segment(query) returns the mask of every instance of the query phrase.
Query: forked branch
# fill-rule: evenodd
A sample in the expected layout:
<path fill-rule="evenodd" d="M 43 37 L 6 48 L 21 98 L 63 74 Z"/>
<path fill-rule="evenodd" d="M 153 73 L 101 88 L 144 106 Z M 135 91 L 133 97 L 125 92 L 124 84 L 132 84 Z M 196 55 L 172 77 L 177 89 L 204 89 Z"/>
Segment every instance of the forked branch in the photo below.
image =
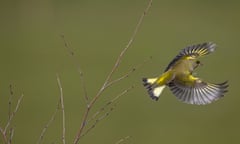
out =
<path fill-rule="evenodd" d="M 122 60 L 123 57 L 126 52 L 132 44 L 135 39 L 137 32 L 138 32 L 141 25 L 145 16 L 148 12 L 152 4 L 152 0 L 149 0 L 148 4 L 141 16 L 133 32 L 132 36 L 131 36 L 129 41 L 125 47 L 121 52 L 116 61 L 113 67 L 107 77 L 102 86 L 98 92 L 88 104 L 84 114 L 78 131 L 76 136 L 74 140 L 74 144 L 77 144 L 79 141 L 85 127 L 87 122 L 87 119 L 89 115 L 89 113 L 92 107 L 101 95 L 106 89 L 109 85 L 110 79 L 111 81 L 112 76 L 117 69 Z"/>
<path fill-rule="evenodd" d="M 4 144 L 8 144 L 8 139 L 5 132 L 4 131 L 0 126 L 0 133 L 2 137 Z"/>
<path fill-rule="evenodd" d="M 72 59 L 73 59 L 73 61 L 78 70 L 80 77 L 82 88 L 83 90 L 86 103 L 88 104 L 89 97 L 88 99 L 88 97 L 86 88 L 84 78 L 84 74 L 80 66 L 80 63 L 79 65 L 77 58 L 76 60 L 76 56 L 73 48 L 71 47 L 70 46 L 67 40 L 66 40 L 64 35 L 62 33 L 61 38 L 63 39 L 64 45 Z"/>
<path fill-rule="evenodd" d="M 43 141 L 43 139 L 47 130 L 52 123 L 55 119 L 57 113 L 59 109 L 59 106 L 60 102 L 58 102 L 57 107 L 55 111 L 52 115 L 50 119 L 47 123 L 42 130 L 38 140 L 36 144 L 41 144 Z"/>
<path fill-rule="evenodd" d="M 65 137 L 66 133 L 65 122 L 65 110 L 64 106 L 63 91 L 61 81 L 59 76 L 57 73 L 56 78 L 57 76 L 57 81 L 60 93 L 60 98 L 58 104 L 57 102 L 57 107 L 53 114 L 52 115 L 50 119 L 47 123 L 42 130 L 38 140 L 37 143 L 38 144 L 39 144 L 43 143 L 43 139 L 47 130 L 49 127 L 54 121 L 57 114 L 58 110 L 61 110 L 62 112 L 62 138 L 61 136 L 62 140 L 62 143 L 65 144 L 66 142 Z"/>
<path fill-rule="evenodd" d="M 12 85 L 10 85 L 10 95 L 8 105 L 8 120 L 4 128 L 0 126 L 0 135 L 2 136 L 3 142 L 5 144 L 11 144 L 12 142 L 12 140 L 14 132 L 14 128 L 11 128 L 10 126 L 14 117 L 18 110 L 22 101 L 24 95 L 23 94 L 19 97 L 16 105 L 14 110 L 12 112 L 11 109 L 12 104 L 13 90 Z M 9 133 L 9 137 L 8 135 Z"/>
<path fill-rule="evenodd" d="M 9 117 L 9 119 L 5 127 L 4 132 L 5 134 L 7 130 L 10 125 L 12 120 L 19 108 L 21 102 L 24 95 L 22 94 L 20 98 L 19 98 L 16 106 L 15 109 Z"/>
<path fill-rule="evenodd" d="M 81 137 L 85 135 L 89 132 L 103 119 L 110 115 L 110 114 L 114 109 L 116 105 L 116 102 L 119 98 L 127 93 L 135 87 L 132 86 L 130 87 L 127 89 L 126 89 L 119 94 L 108 102 L 102 107 L 94 114 L 92 116 L 88 121 L 87 123 L 91 123 L 89 122 L 93 121 L 95 122 L 81 135 Z M 108 106 L 112 106 L 108 109 L 110 110 L 106 110 Z M 104 112 L 104 114 L 100 115 L 100 113 L 101 113 Z"/>

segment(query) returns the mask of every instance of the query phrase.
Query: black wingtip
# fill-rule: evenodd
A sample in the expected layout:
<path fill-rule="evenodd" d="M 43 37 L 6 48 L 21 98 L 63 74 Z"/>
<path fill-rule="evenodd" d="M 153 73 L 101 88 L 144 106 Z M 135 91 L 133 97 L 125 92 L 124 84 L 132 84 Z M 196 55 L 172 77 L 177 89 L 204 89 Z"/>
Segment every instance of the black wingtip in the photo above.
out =
<path fill-rule="evenodd" d="M 228 81 L 226 81 L 217 85 L 219 85 L 219 88 L 221 88 L 223 93 L 227 93 L 228 91 L 228 89 L 227 89 L 229 86 Z"/>
<path fill-rule="evenodd" d="M 152 95 L 149 96 L 155 101 L 158 101 L 159 99 L 160 98 Z"/>
<path fill-rule="evenodd" d="M 148 93 L 151 99 L 157 101 L 158 101 L 159 97 L 158 97 L 153 94 L 153 90 L 150 86 L 147 90 L 148 90 Z"/>
<path fill-rule="evenodd" d="M 155 96 L 154 95 L 152 91 L 153 91 L 154 87 L 151 83 L 148 82 L 148 78 L 142 78 L 143 84 L 143 86 L 147 89 L 148 95 L 149 93 L 150 98 L 156 101 L 158 101 L 159 97 Z"/>
<path fill-rule="evenodd" d="M 142 78 L 142 80 L 145 84 L 147 82 L 147 78 Z"/>
<path fill-rule="evenodd" d="M 147 88 L 149 85 L 148 81 L 147 83 L 147 78 L 142 78 L 143 84 L 143 86 Z"/>

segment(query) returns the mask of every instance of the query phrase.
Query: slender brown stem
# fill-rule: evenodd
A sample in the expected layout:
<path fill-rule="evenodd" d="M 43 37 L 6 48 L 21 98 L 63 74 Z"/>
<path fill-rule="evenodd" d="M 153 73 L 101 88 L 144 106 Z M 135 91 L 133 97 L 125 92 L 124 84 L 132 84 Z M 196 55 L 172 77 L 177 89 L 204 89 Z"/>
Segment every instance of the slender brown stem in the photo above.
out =
<path fill-rule="evenodd" d="M 131 73 L 135 71 L 135 68 L 129 71 L 125 74 L 122 76 L 116 79 L 109 82 L 108 83 L 106 86 L 106 88 L 124 79 L 128 77 Z"/>
<path fill-rule="evenodd" d="M 111 78 L 113 74 L 117 69 L 122 60 L 122 58 L 126 52 L 132 44 L 132 43 L 135 39 L 137 32 L 138 32 L 143 20 L 145 16 L 149 10 L 152 4 L 152 0 L 149 0 L 149 2 L 146 8 L 140 18 L 137 24 L 131 37 L 129 41 L 125 47 L 121 52 L 116 61 L 116 62 L 111 71 L 107 77 L 103 86 L 104 88 L 107 83 L 108 85 L 108 83 Z"/>
<path fill-rule="evenodd" d="M 116 101 L 122 96 L 124 95 L 132 89 L 135 87 L 132 86 L 130 87 L 127 89 L 126 89 L 119 94 L 108 102 L 102 107 L 94 114 L 92 116 L 88 121 L 88 123 L 96 118 L 100 113 L 106 109 L 106 107 L 107 107 L 112 104 Z"/>
<path fill-rule="evenodd" d="M 0 133 L 2 136 L 4 144 L 8 144 L 8 140 L 6 134 L 2 128 L 0 126 Z"/>
<path fill-rule="evenodd" d="M 37 142 L 37 144 L 41 144 L 43 140 L 45 134 L 48 128 L 52 123 L 55 119 L 57 113 L 59 109 L 60 100 L 57 105 L 57 107 L 55 111 L 52 115 L 50 119 L 44 127 L 41 133 Z"/>
<path fill-rule="evenodd" d="M 83 72 L 79 67 L 78 70 L 78 71 L 80 75 L 80 77 L 82 88 L 84 92 L 84 95 L 85 99 L 87 105 L 89 100 L 88 96 L 85 83 Z"/>
<path fill-rule="evenodd" d="M 116 101 L 122 96 L 124 95 L 132 89 L 135 87 L 132 86 L 130 87 L 127 89 L 126 89 L 119 94 L 107 103 L 106 104 L 106 105 L 101 108 L 100 109 L 99 111 L 94 114 L 88 122 L 89 122 L 97 117 L 100 113 L 100 112 L 105 110 L 106 108 L 107 107 L 112 104 Z M 114 106 L 111 107 L 109 111 L 106 112 L 95 120 L 94 124 L 87 129 L 86 132 L 85 132 L 80 136 L 84 136 L 85 135 L 95 127 L 99 121 L 100 121 L 109 115 L 111 111 L 113 111 L 115 107 L 115 103 Z"/>
<path fill-rule="evenodd" d="M 116 105 L 112 106 L 109 110 L 109 111 L 106 112 L 95 120 L 95 121 L 81 136 L 81 137 L 85 135 L 91 131 L 100 121 L 108 116 L 109 116 L 110 113 L 114 110 L 115 106 Z"/>
<path fill-rule="evenodd" d="M 12 109 L 11 111 L 12 103 L 12 98 L 14 93 L 13 92 L 13 86 L 11 83 L 9 87 L 10 93 L 8 105 L 9 106 L 8 109 L 8 120 L 9 120 L 11 116 L 11 113 Z"/>
<path fill-rule="evenodd" d="M 24 95 L 22 94 L 20 98 L 19 98 L 16 106 L 14 111 L 12 112 L 11 116 L 10 116 L 8 121 L 5 127 L 4 132 L 5 134 L 8 128 L 11 123 L 12 120 L 16 113 L 19 108 L 21 102 Z"/>
<path fill-rule="evenodd" d="M 151 59 L 145 59 L 147 60 L 143 61 L 143 63 L 141 63 L 136 66 L 120 77 L 109 82 L 108 83 L 106 86 L 106 88 L 124 79 L 128 77 L 128 76 L 139 68 L 145 63 L 149 60 Z"/>
<path fill-rule="evenodd" d="M 117 69 L 122 60 L 122 59 L 124 55 L 131 45 L 135 38 L 137 33 L 138 32 L 143 20 L 145 16 L 149 10 L 152 4 L 152 0 L 149 0 L 148 4 L 146 8 L 140 18 L 129 41 L 125 47 L 121 52 L 116 61 L 112 69 L 108 75 L 105 81 L 100 89 L 93 99 L 91 100 L 89 104 L 88 104 L 82 119 L 81 124 L 74 141 L 74 144 L 77 144 L 79 141 L 83 131 L 86 125 L 87 120 L 89 113 L 91 109 L 94 104 L 104 91 L 107 87 L 109 82 L 111 79 L 113 74 Z"/>
<path fill-rule="evenodd" d="M 125 141 L 130 138 L 132 137 L 128 136 L 125 136 L 127 137 L 122 138 L 115 143 L 115 144 L 119 144 Z"/>
<path fill-rule="evenodd" d="M 61 37 L 63 40 L 65 48 L 68 50 L 69 54 L 73 60 L 74 63 L 78 70 L 80 77 L 82 88 L 83 90 L 86 103 L 88 104 L 89 99 L 88 97 L 86 88 L 84 79 L 84 75 L 79 63 L 78 64 L 78 60 L 76 58 L 73 48 L 69 46 L 69 44 L 65 38 L 65 37 L 62 33 Z"/>
<path fill-rule="evenodd" d="M 61 82 L 59 77 L 57 74 L 57 80 L 60 92 L 60 99 L 62 114 L 62 140 L 63 144 L 65 144 L 66 143 L 65 138 L 65 130 L 66 132 L 65 123 L 65 112 L 64 105 L 63 92 Z"/>
<path fill-rule="evenodd" d="M 12 140 L 14 135 L 14 128 L 12 128 L 10 129 L 9 140 L 9 144 L 12 144 Z"/>
<path fill-rule="evenodd" d="M 99 96 L 104 90 L 103 86 L 100 90 L 89 104 L 88 106 L 87 104 L 87 109 L 86 109 L 84 114 L 83 117 L 81 124 L 81 125 L 78 132 L 76 137 L 74 141 L 74 144 L 77 144 L 80 139 L 81 136 L 84 128 L 86 125 L 87 120 L 90 110 L 92 106 L 95 102 Z"/>

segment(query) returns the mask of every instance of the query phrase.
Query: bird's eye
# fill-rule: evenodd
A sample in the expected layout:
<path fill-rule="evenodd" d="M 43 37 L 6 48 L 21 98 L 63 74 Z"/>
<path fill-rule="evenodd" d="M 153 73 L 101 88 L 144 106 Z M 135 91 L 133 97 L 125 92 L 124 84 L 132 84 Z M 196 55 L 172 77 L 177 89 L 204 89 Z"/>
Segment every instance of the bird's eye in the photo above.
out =
<path fill-rule="evenodd" d="M 197 59 L 196 64 L 200 64 L 200 61 L 198 60 Z"/>

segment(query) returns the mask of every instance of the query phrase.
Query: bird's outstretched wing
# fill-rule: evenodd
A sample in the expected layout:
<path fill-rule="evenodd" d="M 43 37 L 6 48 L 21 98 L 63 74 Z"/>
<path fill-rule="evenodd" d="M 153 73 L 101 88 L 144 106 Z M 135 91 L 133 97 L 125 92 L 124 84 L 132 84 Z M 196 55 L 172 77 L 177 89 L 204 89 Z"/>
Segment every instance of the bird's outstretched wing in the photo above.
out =
<path fill-rule="evenodd" d="M 178 60 L 184 57 L 193 56 L 196 58 L 198 58 L 198 57 L 206 55 L 214 51 L 216 46 L 217 45 L 211 42 L 207 42 L 205 43 L 194 45 L 189 46 L 181 50 L 177 56 L 171 61 L 165 70 L 165 72 L 169 70 Z"/>
<path fill-rule="evenodd" d="M 176 79 L 171 82 L 168 85 L 173 94 L 180 100 L 186 103 L 190 104 L 203 105 L 208 104 L 219 99 L 225 95 L 223 94 L 227 92 L 227 88 L 228 86 L 227 81 L 219 84 L 214 84 L 202 81 L 199 79 L 195 80 L 193 84 L 192 81 L 187 82 L 183 82 L 180 80 L 178 80 Z"/>

